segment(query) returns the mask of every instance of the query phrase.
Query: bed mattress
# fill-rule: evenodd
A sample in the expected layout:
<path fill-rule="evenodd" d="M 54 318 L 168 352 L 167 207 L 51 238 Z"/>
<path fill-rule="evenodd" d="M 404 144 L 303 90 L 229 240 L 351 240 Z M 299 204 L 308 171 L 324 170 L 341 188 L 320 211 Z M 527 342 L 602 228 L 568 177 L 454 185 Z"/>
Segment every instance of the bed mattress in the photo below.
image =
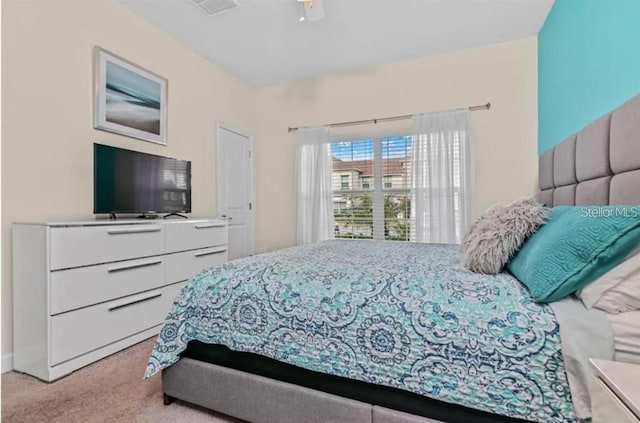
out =
<path fill-rule="evenodd" d="M 455 423 L 514 423 L 526 421 L 480 411 L 461 406 L 440 401 L 399 389 L 382 386 L 308 370 L 255 354 L 233 351 L 222 345 L 211 345 L 196 341 L 191 341 L 181 356 L 254 374 L 359 401 L 437 420 Z"/>

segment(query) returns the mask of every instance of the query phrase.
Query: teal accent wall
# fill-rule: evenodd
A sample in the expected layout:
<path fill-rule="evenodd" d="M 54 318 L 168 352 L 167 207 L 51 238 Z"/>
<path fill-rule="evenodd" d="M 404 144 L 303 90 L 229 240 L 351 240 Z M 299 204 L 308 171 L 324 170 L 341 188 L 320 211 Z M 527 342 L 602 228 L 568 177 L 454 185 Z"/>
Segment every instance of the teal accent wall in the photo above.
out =
<path fill-rule="evenodd" d="M 538 146 L 539 154 L 557 144 L 570 135 L 640 92 L 640 0 L 557 0 L 538 36 L 539 141 Z"/>

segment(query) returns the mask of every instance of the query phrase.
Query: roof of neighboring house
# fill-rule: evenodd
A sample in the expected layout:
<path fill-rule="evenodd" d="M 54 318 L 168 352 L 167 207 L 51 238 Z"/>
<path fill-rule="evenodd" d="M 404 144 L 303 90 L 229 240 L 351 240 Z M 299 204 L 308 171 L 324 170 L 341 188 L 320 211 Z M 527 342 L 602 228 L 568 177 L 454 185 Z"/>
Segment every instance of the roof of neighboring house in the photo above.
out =
<path fill-rule="evenodd" d="M 341 160 L 333 157 L 333 171 L 346 171 L 353 170 L 359 172 L 361 177 L 374 177 L 373 160 L 352 160 L 354 161 Z M 405 175 L 407 170 L 404 164 L 407 160 L 406 158 L 387 158 L 383 160 L 383 176 L 400 175 Z"/>

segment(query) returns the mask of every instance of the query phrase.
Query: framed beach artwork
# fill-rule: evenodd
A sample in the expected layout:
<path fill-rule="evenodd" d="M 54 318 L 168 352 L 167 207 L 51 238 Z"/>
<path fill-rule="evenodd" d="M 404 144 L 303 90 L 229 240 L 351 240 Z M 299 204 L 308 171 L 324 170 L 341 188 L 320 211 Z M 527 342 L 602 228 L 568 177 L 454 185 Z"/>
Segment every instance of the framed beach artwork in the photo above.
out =
<path fill-rule="evenodd" d="M 104 49 L 96 47 L 94 52 L 95 92 L 95 105 L 94 128 L 103 130 L 143 140 L 166 145 L 167 141 L 166 133 L 167 129 L 167 80 L 124 59 L 119 57 Z"/>

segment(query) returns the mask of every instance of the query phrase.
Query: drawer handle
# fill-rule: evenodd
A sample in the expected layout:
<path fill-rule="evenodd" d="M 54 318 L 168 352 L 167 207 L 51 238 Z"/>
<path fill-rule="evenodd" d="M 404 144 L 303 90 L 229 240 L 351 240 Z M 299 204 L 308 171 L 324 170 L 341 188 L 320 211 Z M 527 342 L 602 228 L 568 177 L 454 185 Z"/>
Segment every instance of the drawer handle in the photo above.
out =
<path fill-rule="evenodd" d="M 201 224 L 195 225 L 195 228 L 198 229 L 217 228 L 220 227 L 223 227 L 227 224 L 225 223 L 219 223 L 221 224 L 215 223 L 217 224 Z"/>
<path fill-rule="evenodd" d="M 128 234 L 143 233 L 157 232 L 161 231 L 161 227 L 154 227 L 150 228 L 146 228 L 126 229 L 115 229 L 109 230 L 106 232 L 110 235 Z"/>
<path fill-rule="evenodd" d="M 227 251 L 226 250 L 226 247 L 222 247 L 221 249 L 206 251 L 208 252 L 202 252 L 194 254 L 195 257 L 201 257 L 216 254 Z"/>
<path fill-rule="evenodd" d="M 145 302 L 162 296 L 162 293 L 156 293 L 145 297 L 139 298 L 133 300 L 129 300 L 123 303 L 122 302 L 113 304 L 108 307 L 108 311 L 113 311 L 122 308 L 126 307 L 143 302 Z"/>
<path fill-rule="evenodd" d="M 128 270 L 160 264 L 163 262 L 160 260 L 155 260 L 153 261 L 124 265 L 107 269 L 108 272 L 111 273 L 126 270 Z"/>

